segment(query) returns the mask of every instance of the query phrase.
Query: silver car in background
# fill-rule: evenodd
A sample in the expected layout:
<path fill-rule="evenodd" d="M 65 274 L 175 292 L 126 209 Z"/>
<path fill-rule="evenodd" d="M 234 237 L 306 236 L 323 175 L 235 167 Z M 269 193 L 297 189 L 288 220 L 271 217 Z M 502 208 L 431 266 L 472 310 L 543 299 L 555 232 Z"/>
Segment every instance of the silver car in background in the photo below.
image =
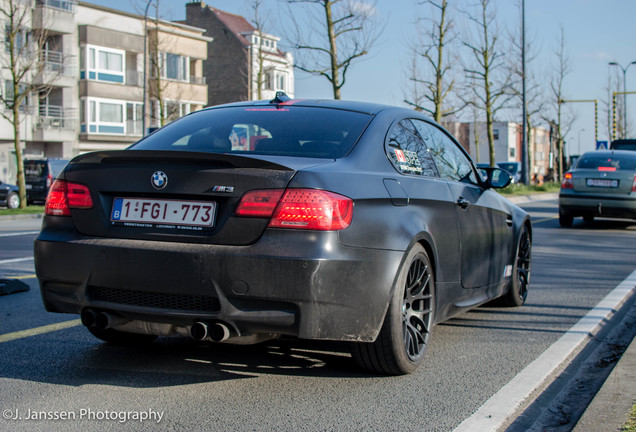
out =
<path fill-rule="evenodd" d="M 631 151 L 610 150 L 606 151 L 594 151 L 583 154 L 572 169 L 565 174 L 559 194 L 559 222 L 561 226 L 568 227 L 572 225 L 574 217 L 582 217 L 587 222 L 592 222 L 595 217 L 614 218 L 627 218 L 636 219 L 636 152 Z"/>

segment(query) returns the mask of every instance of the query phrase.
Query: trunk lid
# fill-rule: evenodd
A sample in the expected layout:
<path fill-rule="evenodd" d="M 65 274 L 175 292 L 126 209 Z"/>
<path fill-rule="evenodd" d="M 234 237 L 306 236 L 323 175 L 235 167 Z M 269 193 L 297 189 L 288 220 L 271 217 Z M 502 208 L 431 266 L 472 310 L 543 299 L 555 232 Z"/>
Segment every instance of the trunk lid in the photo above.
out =
<path fill-rule="evenodd" d="M 608 171 L 596 169 L 578 169 L 573 172 L 573 187 L 574 191 L 583 193 L 598 194 L 627 195 L 631 193 L 634 180 L 634 171 L 622 170 Z"/>
<path fill-rule="evenodd" d="M 284 189 L 297 171 L 303 167 L 332 162 L 328 160 L 289 158 L 260 158 L 221 154 L 169 151 L 125 150 L 93 153 L 80 156 L 71 161 L 64 173 L 64 180 L 85 185 L 90 189 L 94 205 L 92 209 L 72 209 L 71 216 L 75 227 L 82 235 L 103 237 L 233 245 L 246 245 L 256 242 L 267 227 L 268 218 L 237 218 L 233 213 L 236 205 L 245 192 L 256 189 Z M 128 220 L 114 218 L 113 209 L 124 214 L 122 206 L 129 211 Z M 194 211 L 205 209 L 213 220 L 213 225 L 209 226 L 207 215 L 194 217 Z M 171 214 L 174 207 L 174 218 L 170 220 L 162 219 L 161 212 Z M 159 172 L 167 178 L 158 181 L 152 180 Z M 153 215 L 159 219 L 153 219 L 150 215 L 155 206 L 157 211 Z"/>

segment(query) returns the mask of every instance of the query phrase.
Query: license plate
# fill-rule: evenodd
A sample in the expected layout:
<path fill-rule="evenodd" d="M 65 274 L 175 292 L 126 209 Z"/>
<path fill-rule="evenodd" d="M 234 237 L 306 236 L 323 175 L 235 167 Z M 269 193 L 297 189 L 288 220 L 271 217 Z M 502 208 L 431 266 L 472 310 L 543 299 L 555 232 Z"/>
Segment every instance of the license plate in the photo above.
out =
<path fill-rule="evenodd" d="M 216 202 L 148 199 L 126 198 L 115 198 L 111 213 L 111 222 L 116 223 L 122 223 L 137 226 L 146 226 L 164 228 L 187 227 L 210 228 L 214 225 L 216 206 Z"/>
<path fill-rule="evenodd" d="M 618 180 L 602 179 L 586 179 L 586 185 L 589 187 L 597 187 L 614 188 L 618 187 Z"/>
<path fill-rule="evenodd" d="M 30 190 L 34 187 L 30 184 L 26 184 L 25 187 L 26 190 Z"/>

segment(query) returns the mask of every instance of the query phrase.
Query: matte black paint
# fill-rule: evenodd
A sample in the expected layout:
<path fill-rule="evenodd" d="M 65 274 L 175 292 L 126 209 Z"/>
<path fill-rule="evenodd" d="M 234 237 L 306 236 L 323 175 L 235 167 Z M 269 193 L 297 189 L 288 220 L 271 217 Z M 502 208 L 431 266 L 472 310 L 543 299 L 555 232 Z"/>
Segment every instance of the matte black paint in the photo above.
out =
<path fill-rule="evenodd" d="M 61 177 L 90 186 L 96 205 L 92 210 L 72 210 L 72 218 L 46 216 L 34 248 L 36 269 L 46 310 L 78 314 L 85 306 L 110 310 L 130 318 L 187 325 L 202 319 L 224 320 L 239 334 L 278 333 L 313 339 L 373 341 L 380 330 L 400 265 L 414 243 L 423 244 L 433 263 L 437 287 L 435 323 L 506 293 L 511 279 L 503 276 L 506 265 L 514 265 L 516 244 L 522 224 L 531 225 L 526 213 L 485 186 L 397 173 L 384 152 L 384 141 L 391 124 L 406 118 L 426 118 L 411 110 L 356 103 L 301 101 L 297 105 L 319 105 L 363 110 L 376 115 L 348 156 L 340 159 L 303 159 L 288 157 L 140 151 L 105 152 L 80 156 L 71 163 Z M 348 228 L 334 233 L 266 228 L 268 220 L 235 217 L 232 212 L 240 197 L 250 189 L 285 188 L 322 188 L 348 197 L 354 200 L 353 221 Z M 114 196 L 128 196 L 216 200 L 220 206 L 214 230 L 186 234 L 167 231 L 148 232 L 109 224 L 109 213 Z M 85 295 L 88 285 L 149 292 L 218 296 L 221 311 L 198 311 L 162 310 L 91 302 Z M 157 192 L 150 184 L 150 175 L 157 170 L 165 171 L 171 179 L 165 189 Z M 234 186 L 233 193 L 214 193 L 211 188 L 216 185 Z M 468 201 L 468 208 L 457 205 L 460 198 Z"/>

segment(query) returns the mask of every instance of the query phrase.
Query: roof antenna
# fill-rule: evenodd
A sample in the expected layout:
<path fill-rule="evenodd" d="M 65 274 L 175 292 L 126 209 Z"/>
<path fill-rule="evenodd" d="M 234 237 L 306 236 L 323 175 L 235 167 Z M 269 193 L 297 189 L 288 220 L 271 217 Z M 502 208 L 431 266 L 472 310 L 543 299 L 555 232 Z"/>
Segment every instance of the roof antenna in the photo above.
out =
<path fill-rule="evenodd" d="M 290 101 L 291 99 L 286 93 L 281 91 L 277 91 L 274 99 L 269 102 L 271 104 L 279 104 Z"/>

